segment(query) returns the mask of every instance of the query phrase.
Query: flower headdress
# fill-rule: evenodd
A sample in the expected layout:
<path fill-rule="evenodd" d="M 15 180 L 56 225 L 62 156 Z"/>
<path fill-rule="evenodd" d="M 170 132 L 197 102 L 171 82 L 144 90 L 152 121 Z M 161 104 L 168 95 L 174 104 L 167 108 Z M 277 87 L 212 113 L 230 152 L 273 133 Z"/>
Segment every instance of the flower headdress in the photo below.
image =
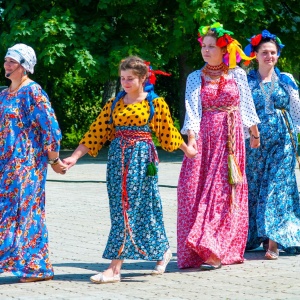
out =
<path fill-rule="evenodd" d="M 241 47 L 240 43 L 236 40 L 231 37 L 234 33 L 223 28 L 223 25 L 217 22 L 209 26 L 201 26 L 198 31 L 199 33 L 199 38 L 198 40 L 202 47 L 202 41 L 203 37 L 207 34 L 209 30 L 214 31 L 217 36 L 217 40 L 216 45 L 219 47 L 226 47 L 227 51 L 223 58 L 225 64 L 229 66 L 229 68 L 235 68 L 237 63 L 239 63 L 242 59 L 246 60 L 250 60 L 253 58 L 246 56 Z"/>
<path fill-rule="evenodd" d="M 284 46 L 281 41 L 276 35 L 272 34 L 267 30 L 263 30 L 262 33 L 253 36 L 247 41 L 251 42 L 245 47 L 244 51 L 246 54 L 247 55 L 254 58 L 255 57 L 255 53 L 254 48 L 255 46 L 259 45 L 260 42 L 265 39 L 270 39 L 274 41 L 278 45 L 279 49 L 279 50 L 277 54 L 279 57 L 281 53 L 281 50 Z"/>

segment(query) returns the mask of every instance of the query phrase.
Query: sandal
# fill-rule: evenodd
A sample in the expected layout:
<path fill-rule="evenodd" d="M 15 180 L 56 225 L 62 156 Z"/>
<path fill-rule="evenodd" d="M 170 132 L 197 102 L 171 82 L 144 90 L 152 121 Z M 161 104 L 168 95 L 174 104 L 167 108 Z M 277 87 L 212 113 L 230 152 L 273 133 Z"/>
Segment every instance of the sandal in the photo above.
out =
<path fill-rule="evenodd" d="M 157 264 L 151 274 L 152 275 L 161 275 L 165 272 L 167 264 L 169 263 L 172 257 L 172 253 L 170 249 L 168 249 L 165 254 L 164 256 L 163 263 L 164 264 L 158 265 Z"/>
<path fill-rule="evenodd" d="M 277 260 L 279 256 L 279 252 L 278 250 L 275 252 L 274 252 L 270 250 L 268 250 L 265 255 L 265 258 L 269 260 Z"/>
<path fill-rule="evenodd" d="M 205 263 L 200 266 L 200 270 L 205 271 L 209 271 L 219 269 L 223 266 L 222 265 L 220 262 L 219 265 L 213 265 Z"/>
<path fill-rule="evenodd" d="M 98 273 L 98 274 L 91 276 L 90 279 L 93 283 L 101 284 L 112 283 L 116 283 L 121 281 L 121 275 L 119 274 L 111 276 L 113 277 L 108 277 L 104 275 L 102 274 L 104 273 Z"/>
<path fill-rule="evenodd" d="M 20 282 L 23 283 L 28 283 L 32 282 L 45 281 L 51 280 L 55 277 L 53 276 L 49 276 L 51 277 L 26 277 L 20 278 Z"/>

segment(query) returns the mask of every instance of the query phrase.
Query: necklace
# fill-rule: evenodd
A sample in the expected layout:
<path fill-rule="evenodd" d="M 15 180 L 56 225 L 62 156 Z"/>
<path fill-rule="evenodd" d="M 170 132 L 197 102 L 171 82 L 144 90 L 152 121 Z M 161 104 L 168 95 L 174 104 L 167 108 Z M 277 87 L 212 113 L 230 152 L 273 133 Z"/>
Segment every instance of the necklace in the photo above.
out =
<path fill-rule="evenodd" d="M 19 85 L 13 90 L 11 88 L 11 84 L 9 88 L 9 93 L 14 93 L 18 91 L 18 90 L 21 86 L 28 78 L 26 75 L 21 81 Z"/>
<path fill-rule="evenodd" d="M 267 114 L 270 114 L 274 112 L 274 104 L 272 100 L 271 99 L 275 86 L 275 80 L 276 76 L 274 71 L 272 74 L 271 79 L 271 85 L 269 90 L 267 91 L 265 88 L 260 74 L 258 70 L 257 73 L 257 79 L 261 90 L 265 101 L 265 110 Z"/>
<path fill-rule="evenodd" d="M 228 73 L 228 69 L 229 69 L 227 65 L 222 62 L 220 65 L 216 66 L 212 66 L 208 64 L 205 65 L 202 71 L 202 73 L 206 76 L 210 77 L 212 79 L 216 79 L 222 76 L 223 75 Z"/>

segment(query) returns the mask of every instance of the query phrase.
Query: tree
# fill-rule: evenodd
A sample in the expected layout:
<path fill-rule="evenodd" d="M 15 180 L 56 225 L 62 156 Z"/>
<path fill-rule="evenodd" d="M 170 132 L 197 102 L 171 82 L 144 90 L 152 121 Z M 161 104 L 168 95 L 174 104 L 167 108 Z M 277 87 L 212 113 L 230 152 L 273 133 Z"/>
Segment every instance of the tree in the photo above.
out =
<path fill-rule="evenodd" d="M 18 42 L 26 43 L 36 50 L 38 61 L 33 79 L 40 83 L 49 95 L 55 109 L 64 137 L 64 146 L 74 146 L 99 112 L 102 106 L 118 89 L 118 65 L 121 59 L 131 54 L 136 54 L 151 62 L 154 68 L 172 73 L 172 77 L 165 78 L 160 77 L 157 82 L 156 91 L 165 96 L 174 116 L 183 121 L 184 111 L 184 98 L 186 77 L 192 70 L 199 69 L 203 64 L 197 39 L 197 30 L 200 25 L 209 25 L 216 21 L 223 23 L 225 28 L 234 32 L 234 37 L 245 46 L 248 38 L 266 28 L 280 37 L 285 46 L 279 66 L 286 71 L 298 74 L 300 55 L 296 46 L 300 38 L 296 33 L 300 30 L 300 15 L 296 0 L 283 1 L 257 0 L 242 1 L 224 0 L 150 0 L 146 2 L 141 0 L 103 0 L 99 1 L 83 0 L 59 0 L 45 1 L 1 0 L 0 5 L 0 45 L 0 55 L 4 56 L 7 48 Z M 9 84 L 2 79 L 1 84 Z"/>

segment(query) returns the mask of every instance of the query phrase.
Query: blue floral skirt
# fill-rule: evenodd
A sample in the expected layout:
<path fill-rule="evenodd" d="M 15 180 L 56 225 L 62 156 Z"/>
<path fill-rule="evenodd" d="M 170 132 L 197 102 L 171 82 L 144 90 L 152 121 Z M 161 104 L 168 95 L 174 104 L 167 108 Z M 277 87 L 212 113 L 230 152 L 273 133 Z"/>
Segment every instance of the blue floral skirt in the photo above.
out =
<path fill-rule="evenodd" d="M 111 228 L 103 258 L 110 259 L 143 259 L 153 261 L 162 260 L 165 253 L 169 246 L 164 227 L 161 199 L 158 189 L 158 176 L 147 176 L 147 167 L 151 159 L 151 151 L 154 147 L 143 141 L 136 141 L 133 145 L 125 147 L 124 154 L 124 164 L 128 169 L 126 187 L 129 207 L 127 211 L 128 218 L 128 222 L 132 232 L 131 236 L 127 233 L 124 243 L 125 230 L 122 202 L 122 181 L 124 174 L 122 164 L 122 152 L 121 143 L 124 143 L 121 138 L 117 137 L 111 143 L 108 156 L 107 171 L 107 187 L 109 199 L 111 222 Z M 117 127 L 116 130 L 123 130 L 150 131 L 148 126 L 140 127 L 135 126 L 127 127 Z M 123 245 L 123 251 L 119 253 Z"/>
<path fill-rule="evenodd" d="M 246 169 L 249 191 L 249 226 L 247 246 L 247 250 L 255 249 L 264 241 L 270 239 L 278 243 L 280 248 L 292 253 L 297 253 L 300 249 L 300 202 L 295 173 L 295 152 L 284 119 L 277 110 L 278 118 L 274 118 L 278 122 L 262 123 L 258 125 L 261 138 L 261 147 L 256 149 L 251 149 L 249 143 L 249 139 L 246 143 L 246 152 L 247 162 Z"/>

